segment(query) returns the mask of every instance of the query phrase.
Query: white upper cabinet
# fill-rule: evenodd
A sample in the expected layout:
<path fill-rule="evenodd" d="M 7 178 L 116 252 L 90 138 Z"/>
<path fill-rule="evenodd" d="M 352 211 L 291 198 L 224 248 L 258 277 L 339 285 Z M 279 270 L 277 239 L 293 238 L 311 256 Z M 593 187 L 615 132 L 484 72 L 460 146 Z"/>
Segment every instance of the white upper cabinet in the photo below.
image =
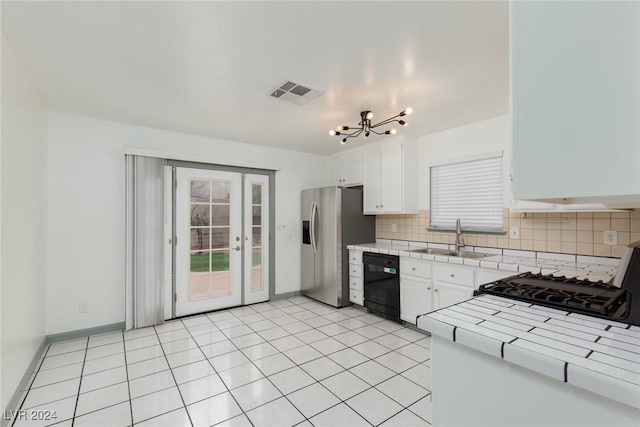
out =
<path fill-rule="evenodd" d="M 380 147 L 376 145 L 369 147 L 364 151 L 363 158 L 364 175 L 363 208 L 364 213 L 380 213 L 381 168 L 380 159 L 381 161 Z"/>
<path fill-rule="evenodd" d="M 363 181 L 362 176 L 362 150 L 357 149 L 355 150 L 351 150 L 328 158 L 327 165 L 328 185 L 349 186 L 362 185 Z"/>
<path fill-rule="evenodd" d="M 415 141 L 407 135 L 371 145 L 364 150 L 364 172 L 363 176 L 364 194 L 364 214 L 374 214 L 417 213 L 417 150 Z"/>
<path fill-rule="evenodd" d="M 562 203 L 583 202 L 638 201 L 640 194 L 640 2 L 556 2 L 516 1 L 510 3 L 511 17 L 513 191 L 515 200 L 535 200 Z"/>

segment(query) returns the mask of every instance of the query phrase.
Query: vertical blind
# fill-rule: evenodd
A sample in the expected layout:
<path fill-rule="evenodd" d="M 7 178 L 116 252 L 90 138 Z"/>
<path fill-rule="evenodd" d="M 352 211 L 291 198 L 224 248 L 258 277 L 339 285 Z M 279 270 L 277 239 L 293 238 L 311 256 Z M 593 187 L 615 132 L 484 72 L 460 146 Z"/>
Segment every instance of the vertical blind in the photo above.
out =
<path fill-rule="evenodd" d="M 430 227 L 436 229 L 455 229 L 456 218 L 460 218 L 463 229 L 470 231 L 503 231 L 503 177 L 502 154 L 482 159 L 435 166 L 430 167 Z"/>
<path fill-rule="evenodd" d="M 157 324 L 164 322 L 164 254 L 163 250 L 164 226 L 164 159 L 140 156 L 126 155 L 126 238 L 125 261 L 126 311 L 125 315 L 126 329 L 139 328 Z"/>

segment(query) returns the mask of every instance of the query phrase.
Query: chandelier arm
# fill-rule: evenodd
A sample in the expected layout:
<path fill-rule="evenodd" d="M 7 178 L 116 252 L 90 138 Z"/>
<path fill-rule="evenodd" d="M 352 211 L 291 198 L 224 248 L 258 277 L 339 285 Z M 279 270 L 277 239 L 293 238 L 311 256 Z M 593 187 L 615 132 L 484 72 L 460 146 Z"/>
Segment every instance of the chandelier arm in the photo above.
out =
<path fill-rule="evenodd" d="M 389 118 L 383 121 L 371 126 L 371 128 L 373 128 L 388 124 L 394 122 L 398 122 L 398 120 L 395 120 L 399 117 L 401 117 L 400 115 L 396 115 L 396 116 Z"/>
<path fill-rule="evenodd" d="M 355 132 L 352 136 L 352 137 L 356 137 L 360 135 L 364 130 L 364 128 L 359 129 L 356 133 Z"/>
<path fill-rule="evenodd" d="M 377 135 L 385 135 L 385 132 L 381 132 L 381 133 L 376 131 L 372 129 L 368 129 L 371 131 L 369 132 L 372 132 Z"/>
<path fill-rule="evenodd" d="M 359 128 L 353 132 L 349 133 L 342 133 L 341 131 L 340 135 L 335 135 L 338 136 L 343 136 L 348 138 L 358 136 L 363 130 L 363 128 Z"/>

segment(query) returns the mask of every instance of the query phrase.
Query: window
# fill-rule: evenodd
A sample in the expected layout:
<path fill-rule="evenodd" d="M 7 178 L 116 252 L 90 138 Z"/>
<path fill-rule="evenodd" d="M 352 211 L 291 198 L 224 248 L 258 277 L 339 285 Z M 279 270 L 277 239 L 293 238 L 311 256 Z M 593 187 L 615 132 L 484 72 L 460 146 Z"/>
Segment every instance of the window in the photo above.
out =
<path fill-rule="evenodd" d="M 456 219 L 460 218 L 463 230 L 468 231 L 493 232 L 503 232 L 503 169 L 502 154 L 480 159 L 434 166 L 430 167 L 430 228 L 435 229 L 451 230 L 455 229 Z"/>

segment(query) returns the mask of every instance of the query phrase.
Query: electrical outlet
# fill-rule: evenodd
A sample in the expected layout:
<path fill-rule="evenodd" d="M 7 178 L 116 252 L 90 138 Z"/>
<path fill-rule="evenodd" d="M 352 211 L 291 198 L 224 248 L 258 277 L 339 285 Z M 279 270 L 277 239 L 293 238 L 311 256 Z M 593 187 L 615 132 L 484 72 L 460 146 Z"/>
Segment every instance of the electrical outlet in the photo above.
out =
<path fill-rule="evenodd" d="M 397 232 L 397 224 L 393 223 L 391 226 L 391 231 L 393 232 Z"/>
<path fill-rule="evenodd" d="M 509 238 L 512 239 L 516 240 L 520 239 L 520 232 L 519 227 L 510 227 L 509 234 Z"/>
<path fill-rule="evenodd" d="M 78 305 L 78 312 L 82 314 L 87 313 L 88 311 L 88 303 L 84 302 L 83 302 Z"/>
<path fill-rule="evenodd" d="M 617 245 L 618 238 L 617 235 L 617 231 L 604 231 L 604 244 L 607 245 Z"/>

